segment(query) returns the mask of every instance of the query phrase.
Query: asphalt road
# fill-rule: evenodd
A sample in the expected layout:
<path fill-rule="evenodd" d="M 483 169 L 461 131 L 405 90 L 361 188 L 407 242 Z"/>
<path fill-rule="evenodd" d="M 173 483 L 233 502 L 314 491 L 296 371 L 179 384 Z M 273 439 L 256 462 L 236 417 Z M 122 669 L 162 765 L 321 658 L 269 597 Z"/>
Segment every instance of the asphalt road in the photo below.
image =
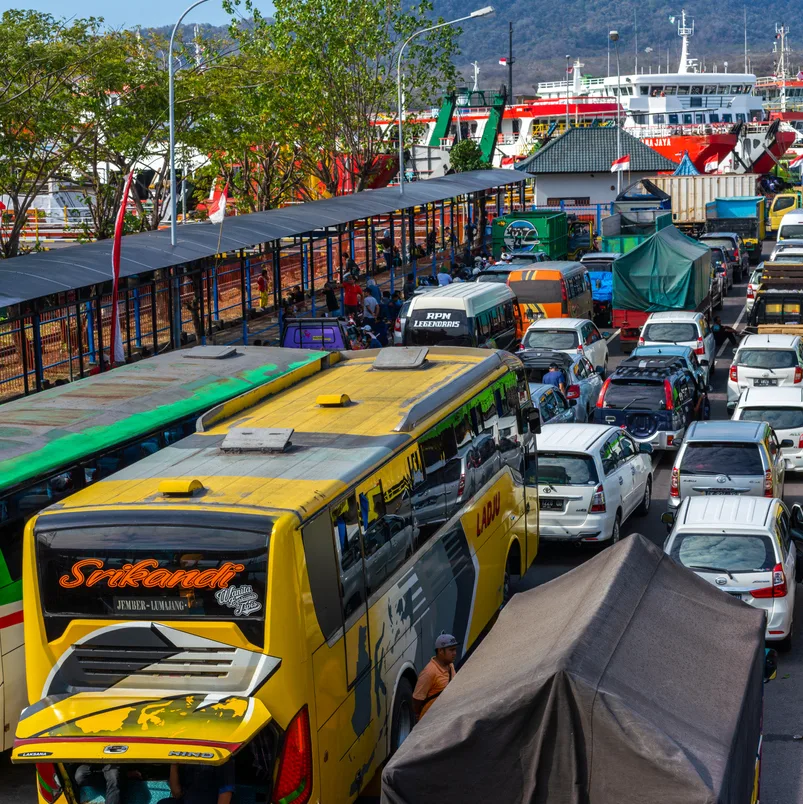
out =
<path fill-rule="evenodd" d="M 780 655 L 777 679 L 765 686 L 764 740 L 760 804 L 803 804 L 803 739 L 796 740 L 803 732 L 803 625 L 798 630 L 798 639 L 790 653 Z M 648 517 L 630 519 L 623 528 L 623 536 L 639 531 L 660 546 L 666 537 L 666 529 L 659 517 L 666 509 L 672 460 L 672 455 L 656 453 L 652 505 Z M 543 545 L 534 565 L 520 583 L 519 589 L 531 588 L 546 582 L 574 568 L 593 555 L 592 549 L 571 545 L 559 547 Z M 36 804 L 32 769 L 10 765 L 7 754 L 0 758 L 0 803 L 5 804 Z M 732 352 L 728 345 L 717 360 L 712 393 L 712 418 L 727 419 L 725 387 Z M 726 299 L 721 313 L 723 322 L 733 324 L 743 310 L 745 283 L 734 287 Z M 803 502 L 803 474 L 799 479 L 787 472 L 784 497 L 788 503 Z M 611 356 L 609 367 L 612 371 L 624 357 L 616 337 L 610 342 Z M 803 624 L 803 590 L 798 591 L 796 621 Z"/>

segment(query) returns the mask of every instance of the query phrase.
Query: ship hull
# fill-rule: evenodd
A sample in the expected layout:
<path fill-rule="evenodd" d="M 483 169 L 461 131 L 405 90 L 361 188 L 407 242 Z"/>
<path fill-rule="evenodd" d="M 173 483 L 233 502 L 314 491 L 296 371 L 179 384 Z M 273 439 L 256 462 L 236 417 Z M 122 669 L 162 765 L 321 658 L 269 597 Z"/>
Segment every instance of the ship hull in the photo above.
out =
<path fill-rule="evenodd" d="M 736 135 L 729 133 L 713 133 L 709 134 L 692 134 L 657 136 L 640 136 L 641 141 L 675 163 L 680 162 L 685 152 L 688 153 L 690 159 L 699 172 L 705 172 L 706 163 L 719 163 L 732 151 L 737 141 Z"/>

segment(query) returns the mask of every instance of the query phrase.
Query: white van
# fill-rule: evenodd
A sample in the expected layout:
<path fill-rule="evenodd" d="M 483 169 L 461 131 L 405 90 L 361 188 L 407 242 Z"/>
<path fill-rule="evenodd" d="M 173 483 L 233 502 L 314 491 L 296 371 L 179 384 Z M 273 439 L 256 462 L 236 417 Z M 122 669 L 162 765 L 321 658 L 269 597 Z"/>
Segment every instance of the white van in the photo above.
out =
<path fill-rule="evenodd" d="M 507 285 L 499 283 L 455 283 L 438 288 L 410 300 L 403 329 L 402 344 L 410 346 L 460 346 L 493 348 L 514 351 L 518 343 L 516 336 L 516 296 Z"/>
<path fill-rule="evenodd" d="M 777 238 L 778 241 L 803 238 L 803 211 L 793 211 L 785 214 L 782 219 L 778 229 Z"/>

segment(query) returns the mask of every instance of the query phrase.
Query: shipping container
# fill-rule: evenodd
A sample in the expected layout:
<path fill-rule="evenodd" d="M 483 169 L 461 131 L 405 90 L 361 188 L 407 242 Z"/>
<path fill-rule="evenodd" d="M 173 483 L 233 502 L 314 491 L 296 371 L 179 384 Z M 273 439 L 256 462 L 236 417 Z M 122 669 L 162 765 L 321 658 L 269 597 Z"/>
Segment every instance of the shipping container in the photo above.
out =
<path fill-rule="evenodd" d="M 545 252 L 551 260 L 566 258 L 568 247 L 568 217 L 566 213 L 552 210 L 528 210 L 513 213 L 495 218 L 492 227 L 492 250 L 494 258 L 498 259 L 503 252 L 522 251 L 538 251 Z"/>

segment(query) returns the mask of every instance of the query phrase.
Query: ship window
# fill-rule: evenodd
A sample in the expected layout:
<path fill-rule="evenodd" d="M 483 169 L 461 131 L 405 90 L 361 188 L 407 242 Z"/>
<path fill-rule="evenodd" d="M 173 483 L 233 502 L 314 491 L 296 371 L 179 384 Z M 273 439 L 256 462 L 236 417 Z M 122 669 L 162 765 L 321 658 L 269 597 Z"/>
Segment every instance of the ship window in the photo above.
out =
<path fill-rule="evenodd" d="M 702 85 L 695 85 L 691 87 L 691 94 L 694 95 L 702 95 L 703 93 L 703 89 Z"/>
<path fill-rule="evenodd" d="M 688 113 L 684 113 L 686 114 L 683 114 L 683 123 L 686 124 L 691 124 L 692 122 L 692 115 Z"/>
<path fill-rule="evenodd" d="M 720 118 L 718 113 L 711 113 L 710 116 L 710 122 L 713 123 L 718 123 L 720 122 Z"/>
<path fill-rule="evenodd" d="M 665 115 L 663 114 L 657 114 L 653 115 L 653 123 L 656 124 L 661 124 L 665 123 Z"/>
<path fill-rule="evenodd" d="M 717 85 L 709 84 L 707 84 L 704 90 L 704 94 L 709 95 L 716 94 L 717 89 Z"/>
<path fill-rule="evenodd" d="M 742 89 L 743 91 L 742 85 L 734 85 L 732 86 L 731 87 L 731 93 L 735 95 L 740 94 L 742 94 Z"/>
<path fill-rule="evenodd" d="M 741 113 L 736 115 L 736 121 L 739 122 L 746 122 L 746 115 Z"/>
<path fill-rule="evenodd" d="M 690 108 L 702 108 L 703 97 L 699 96 L 694 96 L 689 98 L 689 104 Z"/>
<path fill-rule="evenodd" d="M 677 94 L 680 95 L 688 95 L 689 93 L 689 87 L 684 85 L 679 85 L 678 88 Z"/>
<path fill-rule="evenodd" d="M 648 116 L 644 114 L 634 114 L 634 122 L 638 124 L 644 124 L 648 122 Z"/>
<path fill-rule="evenodd" d="M 514 135 L 518 136 L 520 132 L 521 128 L 521 120 L 515 117 L 512 121 L 512 131 Z"/>
<path fill-rule="evenodd" d="M 717 94 L 724 95 L 728 95 L 729 93 L 729 89 L 728 85 L 719 85 L 718 90 L 719 88 L 719 93 Z"/>
<path fill-rule="evenodd" d="M 669 86 L 669 85 L 664 88 L 664 94 L 668 96 L 671 95 L 676 95 L 677 93 L 677 87 L 675 86 Z"/>
<path fill-rule="evenodd" d="M 728 123 L 734 122 L 733 121 L 733 119 L 732 114 L 728 113 L 723 113 L 723 122 Z"/>
<path fill-rule="evenodd" d="M 700 124 L 706 123 L 705 122 L 705 115 L 702 113 L 696 113 L 695 116 L 695 123 Z"/>
<path fill-rule="evenodd" d="M 679 118 L 678 114 L 669 114 L 668 117 L 668 121 L 670 125 L 677 125 L 679 122 Z"/>
<path fill-rule="evenodd" d="M 646 85 L 641 85 L 640 88 L 640 94 L 643 96 L 649 96 L 650 92 L 650 87 Z"/>

